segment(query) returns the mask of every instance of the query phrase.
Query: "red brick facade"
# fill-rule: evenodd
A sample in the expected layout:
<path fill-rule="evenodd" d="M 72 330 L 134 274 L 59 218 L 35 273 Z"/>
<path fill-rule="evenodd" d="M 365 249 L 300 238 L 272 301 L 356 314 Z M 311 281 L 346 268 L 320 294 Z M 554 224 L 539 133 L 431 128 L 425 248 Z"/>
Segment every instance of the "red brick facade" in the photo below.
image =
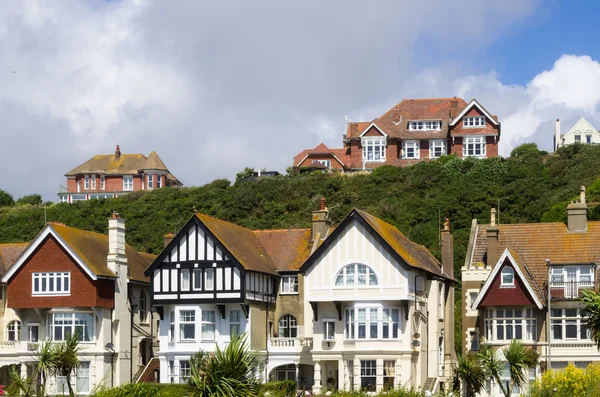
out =
<path fill-rule="evenodd" d="M 92 280 L 77 264 L 52 236 L 48 236 L 9 281 L 7 289 L 8 301 L 8 307 L 15 309 L 28 308 L 56 308 L 61 307 L 78 308 L 89 307 L 114 308 L 114 280 Z M 70 288 L 71 292 L 69 296 L 32 296 L 32 276 L 33 272 L 70 272 Z"/>
<path fill-rule="evenodd" d="M 501 286 L 502 269 L 507 266 L 513 267 L 506 263 L 508 259 L 497 274 L 486 294 L 483 298 L 479 306 L 481 307 L 492 306 L 522 306 L 535 305 L 534 301 L 527 291 L 526 287 L 515 270 L 514 275 L 514 287 Z"/>

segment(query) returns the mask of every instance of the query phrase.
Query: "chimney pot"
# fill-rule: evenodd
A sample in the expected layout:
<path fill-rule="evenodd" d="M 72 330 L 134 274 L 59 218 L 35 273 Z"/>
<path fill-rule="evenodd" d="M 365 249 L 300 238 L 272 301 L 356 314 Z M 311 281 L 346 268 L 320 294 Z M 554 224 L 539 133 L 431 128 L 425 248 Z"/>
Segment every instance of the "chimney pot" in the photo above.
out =
<path fill-rule="evenodd" d="M 119 160 L 120 158 L 121 153 L 120 148 L 120 147 L 121 146 L 117 145 L 116 144 L 115 155 L 116 160 Z"/>
<path fill-rule="evenodd" d="M 321 211 L 325 210 L 326 206 L 325 208 L 325 197 L 321 197 L 320 202 L 320 206 L 319 210 Z"/>
<path fill-rule="evenodd" d="M 494 208 L 491 209 L 491 213 L 490 222 L 491 226 L 496 226 L 496 224 L 497 210 Z"/>
<path fill-rule="evenodd" d="M 452 234 L 450 230 L 450 222 L 448 218 L 445 218 L 444 227 L 441 233 L 441 241 L 442 245 L 441 249 L 442 253 L 442 272 L 448 276 L 454 276 L 454 263 L 453 242 L 453 238 Z"/>
<path fill-rule="evenodd" d="M 329 212 L 325 205 L 325 198 L 321 197 L 319 205 L 319 210 L 312 212 L 312 237 L 313 243 L 317 243 L 316 239 L 324 239 L 327 234 L 328 228 L 327 224 Z"/>
<path fill-rule="evenodd" d="M 449 231 L 450 229 L 450 223 L 449 218 L 446 217 L 445 220 L 444 225 L 444 229 L 445 231 Z"/>
<path fill-rule="evenodd" d="M 112 211 L 112 215 L 111 215 L 113 219 L 119 219 L 120 217 L 120 216 L 116 211 Z"/>
<path fill-rule="evenodd" d="M 580 203 L 582 204 L 586 204 L 586 188 L 585 186 L 581 186 L 580 191 Z"/>

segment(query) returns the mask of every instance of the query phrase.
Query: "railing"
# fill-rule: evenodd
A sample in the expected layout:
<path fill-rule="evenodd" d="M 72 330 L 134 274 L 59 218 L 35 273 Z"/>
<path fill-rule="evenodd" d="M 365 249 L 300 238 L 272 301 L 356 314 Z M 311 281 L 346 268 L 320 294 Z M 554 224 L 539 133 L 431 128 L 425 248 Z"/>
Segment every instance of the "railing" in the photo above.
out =
<path fill-rule="evenodd" d="M 582 282 L 569 281 L 567 282 L 550 282 L 550 291 L 552 300 L 564 300 L 579 299 L 581 295 L 581 290 L 595 290 L 597 285 L 594 281 Z"/>
<path fill-rule="evenodd" d="M 7 352 L 16 352 L 17 350 L 18 342 L 12 341 L 2 341 L 4 342 L 0 342 L 0 353 Z"/>
<path fill-rule="evenodd" d="M 269 348 L 278 348 L 300 350 L 304 348 L 312 349 L 313 343 L 313 338 L 270 338 L 268 343 Z"/>

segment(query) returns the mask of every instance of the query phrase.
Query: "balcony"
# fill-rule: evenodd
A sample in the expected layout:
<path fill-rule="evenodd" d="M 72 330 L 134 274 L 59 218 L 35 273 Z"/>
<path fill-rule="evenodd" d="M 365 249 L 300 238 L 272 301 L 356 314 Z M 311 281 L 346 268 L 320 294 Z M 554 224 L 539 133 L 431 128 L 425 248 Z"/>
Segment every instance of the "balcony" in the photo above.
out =
<path fill-rule="evenodd" d="M 311 351 L 313 344 L 313 338 L 270 338 L 268 341 L 268 348 L 270 352 L 287 352 L 291 353 L 295 352 L 299 353 L 303 351 Z"/>
<path fill-rule="evenodd" d="M 36 352 L 39 348 L 39 343 L 35 343 L 24 341 L 2 341 L 0 344 L 0 355 L 21 353 Z"/>
<path fill-rule="evenodd" d="M 579 282 L 573 281 L 568 281 L 566 282 L 554 282 L 550 283 L 550 290 L 551 296 L 553 301 L 576 300 L 581 297 L 581 291 L 586 290 L 597 290 L 597 284 L 592 281 Z"/>

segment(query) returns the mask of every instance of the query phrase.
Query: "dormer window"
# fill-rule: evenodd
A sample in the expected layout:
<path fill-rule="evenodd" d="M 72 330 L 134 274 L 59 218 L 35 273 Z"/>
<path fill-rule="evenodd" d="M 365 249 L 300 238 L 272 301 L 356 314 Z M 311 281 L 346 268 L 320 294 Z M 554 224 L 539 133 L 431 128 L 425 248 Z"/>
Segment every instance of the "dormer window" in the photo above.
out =
<path fill-rule="evenodd" d="M 362 137 L 363 157 L 363 161 L 385 161 L 386 157 L 386 139 L 383 137 Z"/>
<path fill-rule="evenodd" d="M 501 286 L 514 286 L 514 272 L 513 268 L 506 266 L 502 271 L 501 278 L 502 276 L 501 282 Z"/>
<path fill-rule="evenodd" d="M 485 125 L 485 117 L 481 116 L 476 116 L 474 117 L 464 117 L 463 119 L 463 123 L 464 127 L 484 127 Z"/>
<path fill-rule="evenodd" d="M 430 120 L 428 121 L 410 121 L 409 124 L 409 130 L 412 131 L 437 131 L 441 129 L 441 121 L 434 121 Z"/>

